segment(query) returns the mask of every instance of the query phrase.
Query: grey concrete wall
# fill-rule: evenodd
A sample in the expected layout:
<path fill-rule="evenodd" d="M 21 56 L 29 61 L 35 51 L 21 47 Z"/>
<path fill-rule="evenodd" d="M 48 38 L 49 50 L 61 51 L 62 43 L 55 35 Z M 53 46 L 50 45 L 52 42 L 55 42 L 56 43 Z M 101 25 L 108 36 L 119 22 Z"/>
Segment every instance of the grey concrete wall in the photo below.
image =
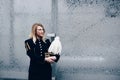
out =
<path fill-rule="evenodd" d="M 22 0 L 24 1 L 18 0 L 0 0 L 0 78 L 8 78 L 27 79 L 27 72 L 29 64 L 29 59 L 26 55 L 24 45 L 24 40 L 27 39 L 31 28 L 31 25 L 36 22 L 40 22 L 45 26 L 47 33 L 51 33 L 55 32 L 56 34 L 60 36 L 63 47 L 60 60 L 55 66 L 56 66 L 55 71 L 56 76 L 56 80 L 118 80 L 120 79 L 119 74 L 120 76 L 120 48 L 120 32 L 119 34 L 120 26 L 120 1 L 118 0 Z"/>
<path fill-rule="evenodd" d="M 120 49 L 120 31 L 119 33 L 120 27 L 120 1 L 116 0 L 112 1 L 112 0 L 66 0 L 59 0 L 58 5 L 58 31 L 62 41 L 63 45 L 63 50 L 62 54 L 61 59 L 57 65 L 57 76 L 58 80 L 118 80 L 120 79 L 119 75 L 120 75 Z"/>

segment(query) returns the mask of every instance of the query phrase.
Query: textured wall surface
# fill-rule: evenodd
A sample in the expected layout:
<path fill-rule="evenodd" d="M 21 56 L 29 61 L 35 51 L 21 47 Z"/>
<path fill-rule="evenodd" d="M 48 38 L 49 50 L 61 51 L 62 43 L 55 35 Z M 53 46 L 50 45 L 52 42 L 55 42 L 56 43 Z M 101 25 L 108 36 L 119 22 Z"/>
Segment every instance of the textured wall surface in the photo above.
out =
<path fill-rule="evenodd" d="M 120 1 L 118 0 L 59 0 L 58 5 L 58 31 L 61 37 L 63 45 L 63 51 L 61 59 L 58 64 L 57 67 L 58 74 L 57 75 L 58 80 L 118 80 L 120 79 L 119 75 L 120 75 L 120 49 L 120 31 L 119 33 L 120 27 Z"/>
<path fill-rule="evenodd" d="M 56 71 L 54 72 L 56 75 L 56 80 L 120 80 L 120 53 L 120 17 L 120 1 L 118 0 L 22 0 L 24 1 L 18 0 L 0 0 L 0 78 L 10 78 L 27 79 L 27 72 L 29 64 L 29 59 L 26 55 L 24 45 L 24 40 L 28 38 L 29 33 L 31 29 L 32 24 L 36 22 L 40 22 L 45 26 L 47 33 L 51 33 L 54 32 L 58 35 L 60 36 L 63 47 L 63 48 L 60 60 L 56 65 Z"/>

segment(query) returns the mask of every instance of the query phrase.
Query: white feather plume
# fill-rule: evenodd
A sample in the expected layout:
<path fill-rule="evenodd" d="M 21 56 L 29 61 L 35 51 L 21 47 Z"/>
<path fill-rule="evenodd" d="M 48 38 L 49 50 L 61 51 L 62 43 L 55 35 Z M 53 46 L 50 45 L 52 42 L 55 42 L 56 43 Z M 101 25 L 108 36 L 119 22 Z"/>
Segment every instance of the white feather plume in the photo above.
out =
<path fill-rule="evenodd" d="M 51 44 L 48 50 L 48 52 L 51 52 L 55 54 L 60 54 L 62 50 L 62 46 L 60 40 L 60 39 L 57 35 Z"/>

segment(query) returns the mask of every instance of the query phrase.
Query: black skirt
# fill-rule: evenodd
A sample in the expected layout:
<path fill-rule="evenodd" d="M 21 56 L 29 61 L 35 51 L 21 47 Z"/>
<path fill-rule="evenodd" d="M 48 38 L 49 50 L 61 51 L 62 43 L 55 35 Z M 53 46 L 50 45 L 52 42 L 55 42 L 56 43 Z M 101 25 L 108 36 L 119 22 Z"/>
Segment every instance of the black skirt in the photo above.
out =
<path fill-rule="evenodd" d="M 28 80 L 52 80 L 52 71 L 51 64 L 46 62 L 44 63 L 34 63 L 30 62 L 33 64 L 30 64 L 29 71 Z"/>

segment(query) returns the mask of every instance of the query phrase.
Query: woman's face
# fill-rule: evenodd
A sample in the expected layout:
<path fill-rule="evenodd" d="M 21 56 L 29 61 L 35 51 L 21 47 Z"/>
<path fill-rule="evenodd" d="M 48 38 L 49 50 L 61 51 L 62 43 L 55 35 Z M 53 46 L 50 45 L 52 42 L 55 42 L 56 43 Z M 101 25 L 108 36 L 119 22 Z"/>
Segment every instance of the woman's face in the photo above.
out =
<path fill-rule="evenodd" d="M 37 28 L 36 32 L 38 37 L 43 37 L 45 32 L 44 31 L 42 27 L 41 26 L 37 26 Z"/>

